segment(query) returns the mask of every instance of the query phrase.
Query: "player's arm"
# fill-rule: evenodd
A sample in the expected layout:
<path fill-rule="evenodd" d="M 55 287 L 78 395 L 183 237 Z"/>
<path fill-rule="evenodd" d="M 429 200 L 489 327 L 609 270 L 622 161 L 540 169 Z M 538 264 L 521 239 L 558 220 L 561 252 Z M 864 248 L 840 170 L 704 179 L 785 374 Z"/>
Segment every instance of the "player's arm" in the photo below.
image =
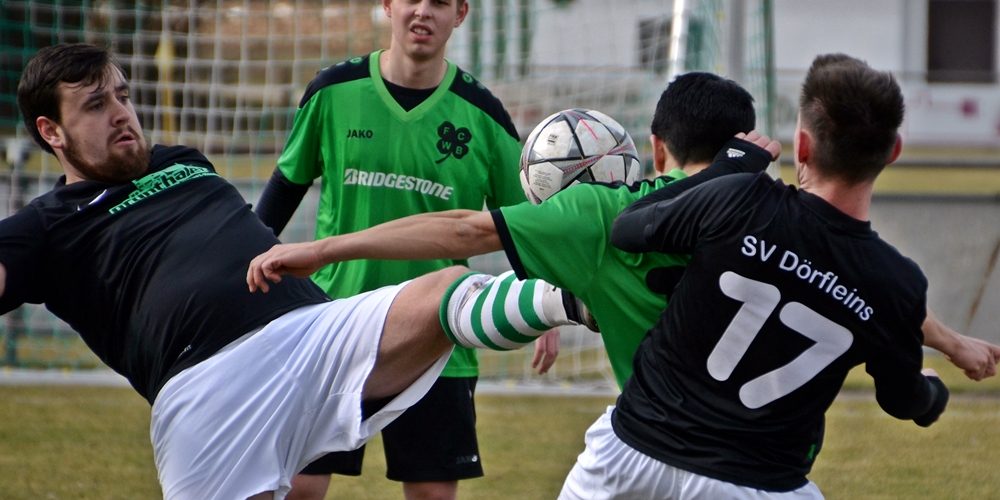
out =
<path fill-rule="evenodd" d="M 621 250 L 634 253 L 655 252 L 686 254 L 692 253 L 698 241 L 741 209 L 747 200 L 753 200 L 758 196 L 757 191 L 769 188 L 769 184 L 756 182 L 757 175 L 741 174 L 717 178 L 688 190 L 678 197 L 665 200 L 630 211 L 626 210 L 614 222 L 611 233 L 611 243 Z"/>
<path fill-rule="evenodd" d="M 318 91 L 319 85 L 315 80 L 310 84 L 301 100 L 285 145 L 272 175 L 264 189 L 254 211 L 264 224 L 272 229 L 275 235 L 279 236 L 290 220 L 306 194 L 314 179 L 322 175 L 322 166 L 325 160 L 321 156 L 325 125 L 331 117 L 324 114 L 323 97 Z"/>
<path fill-rule="evenodd" d="M 888 334 L 874 337 L 865 366 L 866 371 L 874 381 L 876 401 L 885 412 L 899 419 L 910 420 L 923 427 L 931 425 L 945 409 L 949 398 L 948 389 L 933 369 L 920 370 L 923 363 L 922 326 L 925 321 L 927 308 L 925 303 L 913 305 L 916 312 L 898 323 L 881 325 Z"/>
<path fill-rule="evenodd" d="M 276 168 L 261 194 L 255 208 L 255 212 L 264 224 L 272 229 L 275 236 L 279 236 L 290 220 L 308 191 L 311 184 L 298 184 L 288 179 L 279 168 Z"/>
<path fill-rule="evenodd" d="M 944 354 L 949 361 L 964 372 L 967 377 L 973 380 L 981 380 L 996 375 L 996 363 L 1000 360 L 1000 346 L 975 338 L 962 335 L 941 322 L 929 308 L 922 326 L 925 346 L 933 348 Z"/>
<path fill-rule="evenodd" d="M 44 255 L 43 247 L 46 237 L 39 215 L 29 207 L 21 210 L 0 222 L 0 314 L 4 314 L 18 307 L 25 302 L 42 303 L 43 296 L 39 288 L 44 275 L 42 270 Z"/>
<path fill-rule="evenodd" d="M 358 232 L 334 236 L 311 242 L 277 245 L 252 260 L 248 269 L 247 282 L 250 290 L 268 290 L 267 282 L 279 282 L 282 275 L 308 276 L 326 264 L 363 258 L 376 259 L 411 260 L 438 258 L 462 259 L 502 249 L 502 245 L 490 212 L 467 210 L 452 210 L 440 212 L 424 213 L 393 220 Z"/>
<path fill-rule="evenodd" d="M 755 131 L 746 134 L 739 133 L 722 147 L 709 166 L 697 174 L 672 183 L 638 200 L 625 211 L 626 213 L 639 208 L 677 197 L 686 190 L 721 176 L 738 173 L 758 173 L 764 171 L 773 160 L 777 159 L 780 154 L 780 143 Z"/>
<path fill-rule="evenodd" d="M 900 373 L 895 373 L 890 376 L 881 376 L 871 371 L 869 366 L 869 371 L 875 382 L 876 399 L 880 407 L 889 414 L 900 419 L 913 421 L 921 427 L 928 427 L 937 420 L 946 408 L 949 398 L 949 392 L 946 386 L 935 371 L 928 368 L 908 376 L 905 369 Z"/>

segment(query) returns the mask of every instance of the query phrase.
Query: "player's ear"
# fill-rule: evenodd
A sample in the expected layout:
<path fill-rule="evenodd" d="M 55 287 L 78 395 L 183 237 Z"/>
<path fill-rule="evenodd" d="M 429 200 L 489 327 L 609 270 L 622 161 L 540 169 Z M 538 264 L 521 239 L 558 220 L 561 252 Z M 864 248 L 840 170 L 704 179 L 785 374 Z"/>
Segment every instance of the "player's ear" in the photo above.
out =
<path fill-rule="evenodd" d="M 801 127 L 797 127 L 795 134 L 795 162 L 798 164 L 806 164 L 811 156 L 811 135 Z"/>
<path fill-rule="evenodd" d="M 890 164 L 896 161 L 901 153 L 902 147 L 902 141 L 901 137 L 897 132 L 896 136 L 895 141 L 892 152 L 886 164 Z"/>
<path fill-rule="evenodd" d="M 654 134 L 650 134 L 649 138 L 653 154 L 653 165 L 655 172 L 659 175 L 665 175 L 667 159 L 667 152 L 666 143 Z"/>
<path fill-rule="evenodd" d="M 458 14 L 453 27 L 457 28 L 461 25 L 468 13 L 469 9 L 469 5 L 468 0 L 464 0 L 459 2 L 458 10 Z"/>
<path fill-rule="evenodd" d="M 385 14 L 387 18 L 391 18 L 391 0 L 382 0 L 382 6 L 384 13 Z"/>
<path fill-rule="evenodd" d="M 40 116 L 36 118 L 36 128 L 43 140 L 47 143 L 54 149 L 60 149 L 64 147 L 64 142 L 61 127 L 53 120 L 47 117 Z"/>

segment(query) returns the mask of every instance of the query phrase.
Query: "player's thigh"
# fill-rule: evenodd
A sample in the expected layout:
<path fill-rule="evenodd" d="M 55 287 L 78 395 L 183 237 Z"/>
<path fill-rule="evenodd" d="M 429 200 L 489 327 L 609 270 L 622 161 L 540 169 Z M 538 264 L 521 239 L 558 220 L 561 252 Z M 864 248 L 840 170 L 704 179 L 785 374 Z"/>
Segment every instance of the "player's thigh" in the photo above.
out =
<path fill-rule="evenodd" d="M 366 383 L 364 395 L 366 399 L 384 398 L 396 394 L 409 385 L 443 355 L 447 355 L 453 346 L 443 331 L 440 321 L 440 307 L 446 292 L 455 281 L 467 272 L 467 268 L 455 266 L 418 277 L 405 284 L 393 302 L 386 316 L 386 320 L 379 343 L 378 360 Z"/>
<path fill-rule="evenodd" d="M 475 428 L 476 419 L 474 401 L 476 377 L 441 377 L 421 400 L 382 431 L 387 465 L 387 478 L 407 482 L 452 481 L 483 476 L 483 472 Z"/>

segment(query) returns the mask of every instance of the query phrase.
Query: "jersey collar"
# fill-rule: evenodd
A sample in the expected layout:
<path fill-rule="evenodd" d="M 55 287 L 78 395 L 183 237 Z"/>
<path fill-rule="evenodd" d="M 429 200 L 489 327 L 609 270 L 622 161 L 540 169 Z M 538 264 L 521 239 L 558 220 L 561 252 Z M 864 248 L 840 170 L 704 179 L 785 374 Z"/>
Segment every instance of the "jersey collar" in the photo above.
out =
<path fill-rule="evenodd" d="M 433 93 L 419 105 L 409 111 L 404 110 L 392 96 L 386 87 L 380 71 L 379 60 L 383 50 L 379 50 L 372 53 L 369 59 L 369 68 L 373 84 L 384 105 L 389 109 L 396 118 L 402 121 L 414 121 L 420 118 L 435 106 L 449 90 L 457 72 L 457 66 L 450 61 L 446 60 L 447 68 L 444 76 L 441 82 Z"/>

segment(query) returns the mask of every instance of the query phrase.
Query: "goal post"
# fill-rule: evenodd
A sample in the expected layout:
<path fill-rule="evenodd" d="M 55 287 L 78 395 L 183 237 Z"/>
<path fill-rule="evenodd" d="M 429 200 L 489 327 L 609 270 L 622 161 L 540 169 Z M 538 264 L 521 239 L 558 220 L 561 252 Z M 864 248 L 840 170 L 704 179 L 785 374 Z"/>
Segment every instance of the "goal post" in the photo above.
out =
<path fill-rule="evenodd" d="M 114 48 L 131 79 L 133 99 L 150 142 L 188 144 L 205 152 L 222 175 L 233 181 L 249 201 L 255 201 L 276 163 L 305 87 L 320 68 L 389 45 L 389 27 L 378 0 L 156 0 L 136 3 L 113 0 L 0 1 L 0 138 L 30 144 L 16 111 L 15 90 L 22 67 L 39 48 L 58 42 L 90 42 Z M 773 75 L 769 0 L 470 0 L 471 15 L 450 41 L 447 57 L 474 74 L 504 102 L 523 138 L 545 116 L 570 107 L 597 109 L 613 117 L 631 132 L 650 173 L 649 126 L 656 101 L 673 73 L 695 70 L 711 71 L 735 79 L 755 95 L 759 126 L 770 133 Z M 0 320 L 0 362 L 7 366 L 82 369 L 101 365 L 70 330 L 41 307 L 29 306 Z M 565 330 L 560 357 L 549 376 L 533 376 L 530 347 L 520 353 L 481 353 L 482 378 L 571 387 L 614 386 L 611 371 L 598 336 L 584 330 Z M 54 158 L 35 149 L 25 160 L 0 165 L 0 215 L 7 216 L 22 202 L 46 191 L 61 172 Z M 312 190 L 283 235 L 287 242 L 312 238 L 318 194 Z M 494 273 L 510 268 L 501 252 L 471 260 L 473 267 Z"/>

